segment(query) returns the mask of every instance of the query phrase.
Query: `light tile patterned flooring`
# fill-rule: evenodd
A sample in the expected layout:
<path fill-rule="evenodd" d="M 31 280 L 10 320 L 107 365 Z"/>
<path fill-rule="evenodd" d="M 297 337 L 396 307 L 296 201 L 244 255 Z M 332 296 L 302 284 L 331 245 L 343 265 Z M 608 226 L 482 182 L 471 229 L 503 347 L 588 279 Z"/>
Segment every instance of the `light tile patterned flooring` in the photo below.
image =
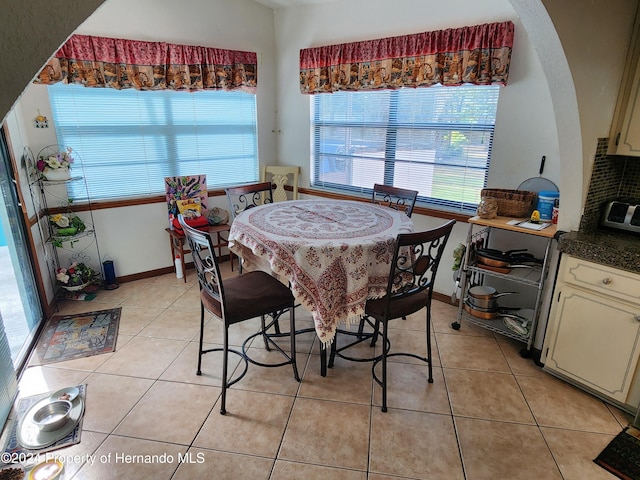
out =
<path fill-rule="evenodd" d="M 186 284 L 170 275 L 122 284 L 119 289 L 102 292 L 91 302 L 68 302 L 61 307 L 64 314 L 122 306 L 122 315 L 116 352 L 71 361 L 27 368 L 20 381 L 20 397 L 87 382 L 86 406 L 81 444 L 54 452 L 67 459 L 65 479 L 237 479 L 308 479 L 333 478 L 349 480 L 436 479 L 498 480 L 507 479 L 612 479 L 611 475 L 591 462 L 632 417 L 555 378 L 518 354 L 521 344 L 464 323 L 458 332 L 449 328 L 457 309 L 445 303 L 433 302 L 434 384 L 427 384 L 425 364 L 392 362 L 390 366 L 389 412 L 381 413 L 379 387 L 372 382 L 370 365 L 339 360 L 324 379 L 320 375 L 318 342 L 313 332 L 296 336 L 301 383 L 295 382 L 290 366 L 265 369 L 250 364 L 248 374 L 228 392 L 226 417 L 219 414 L 221 364 L 218 352 L 204 355 L 203 376 L 195 376 L 199 314 L 198 287 L 191 269 Z M 399 349 L 424 348 L 424 311 L 405 320 L 393 321 L 392 344 Z M 237 345 L 258 327 L 254 321 L 232 327 L 231 342 Z M 207 316 L 206 343 L 221 343 L 220 321 Z M 310 314 L 301 307 L 296 310 L 297 328 L 312 326 Z M 263 359 L 277 354 L 261 350 L 262 341 L 256 341 L 251 353 Z"/>

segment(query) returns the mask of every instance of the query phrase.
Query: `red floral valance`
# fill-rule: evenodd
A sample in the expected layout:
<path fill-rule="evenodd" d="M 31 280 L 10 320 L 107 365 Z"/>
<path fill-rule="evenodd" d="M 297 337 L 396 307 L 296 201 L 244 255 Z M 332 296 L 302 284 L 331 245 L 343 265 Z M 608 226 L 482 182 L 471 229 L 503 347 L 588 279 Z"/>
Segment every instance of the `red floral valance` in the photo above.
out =
<path fill-rule="evenodd" d="M 236 51 L 196 46 L 118 39 L 80 35 L 73 35 L 46 65 L 34 83 L 51 84 L 59 82 L 81 84 L 88 87 L 133 88 L 144 90 L 157 90 L 168 89 L 192 91 L 206 89 L 242 90 L 255 93 L 257 84 L 257 56 L 255 52 Z"/>
<path fill-rule="evenodd" d="M 514 36 L 514 26 L 511 21 L 502 22 L 358 42 L 304 49 L 300 51 L 300 87 L 302 93 L 309 94 L 332 92 L 342 90 L 368 90 L 407 87 L 424 87 L 436 84 L 457 85 L 468 83 L 481 85 L 494 84 L 506 85 Z"/>

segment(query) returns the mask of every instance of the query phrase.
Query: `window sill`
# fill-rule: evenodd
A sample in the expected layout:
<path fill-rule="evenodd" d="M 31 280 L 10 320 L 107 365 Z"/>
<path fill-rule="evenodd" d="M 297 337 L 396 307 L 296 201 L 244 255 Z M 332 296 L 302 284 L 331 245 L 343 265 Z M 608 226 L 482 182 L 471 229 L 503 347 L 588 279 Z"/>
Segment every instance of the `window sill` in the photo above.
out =
<path fill-rule="evenodd" d="M 465 214 L 425 207 L 418 204 L 416 204 L 413 210 L 413 213 L 437 218 L 450 219 L 454 219 L 458 221 L 467 223 L 469 218 L 475 217 L 475 212 L 473 213 Z M 299 188 L 299 193 L 309 195 L 326 198 L 348 200 L 352 200 L 366 202 L 370 202 L 371 199 L 358 196 L 321 190 L 310 188 Z"/>
<path fill-rule="evenodd" d="M 129 199 L 127 200 L 105 200 L 92 202 L 91 206 L 76 206 L 75 211 L 91 210 L 96 210 L 165 202 L 166 200 L 164 195 Z M 437 218 L 450 219 L 454 219 L 458 221 L 467 223 L 469 218 L 475 217 L 475 212 L 467 214 L 432 208 L 430 208 L 417 204 L 414 208 L 413 212 L 418 214 Z M 309 188 L 299 188 L 299 193 L 318 197 L 336 199 L 370 202 L 370 198 Z M 224 189 L 220 190 L 216 189 L 208 192 L 209 197 L 221 196 L 225 195 Z"/>

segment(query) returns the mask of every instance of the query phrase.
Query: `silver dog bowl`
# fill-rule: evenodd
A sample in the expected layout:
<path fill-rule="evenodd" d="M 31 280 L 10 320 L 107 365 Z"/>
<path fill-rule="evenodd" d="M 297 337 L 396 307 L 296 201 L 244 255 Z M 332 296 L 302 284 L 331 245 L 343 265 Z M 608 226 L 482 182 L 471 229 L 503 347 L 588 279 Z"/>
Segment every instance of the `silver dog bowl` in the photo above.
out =
<path fill-rule="evenodd" d="M 69 418 L 70 412 L 72 408 L 72 403 L 67 400 L 56 400 L 46 404 L 35 412 L 33 416 L 33 422 L 41 431 L 51 431 L 56 430 L 65 425 Z"/>

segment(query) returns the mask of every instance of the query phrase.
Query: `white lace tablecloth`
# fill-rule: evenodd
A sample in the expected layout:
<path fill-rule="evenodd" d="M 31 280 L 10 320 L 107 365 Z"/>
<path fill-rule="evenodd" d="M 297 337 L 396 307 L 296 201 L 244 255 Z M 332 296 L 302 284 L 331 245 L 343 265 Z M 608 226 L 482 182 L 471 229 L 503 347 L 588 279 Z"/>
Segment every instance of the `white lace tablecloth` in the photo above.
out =
<path fill-rule="evenodd" d="M 323 343 L 332 341 L 337 326 L 340 322 L 347 324 L 362 317 L 367 299 L 383 296 L 386 292 L 389 270 L 397 234 L 413 232 L 413 223 L 404 213 L 369 203 L 335 200 L 296 200 L 263 205 L 243 212 L 233 220 L 229 236 L 230 249 L 243 259 L 243 267 L 252 270 L 258 269 L 275 274 L 283 282 L 288 282 L 297 300 L 312 312 L 317 334 Z"/>

